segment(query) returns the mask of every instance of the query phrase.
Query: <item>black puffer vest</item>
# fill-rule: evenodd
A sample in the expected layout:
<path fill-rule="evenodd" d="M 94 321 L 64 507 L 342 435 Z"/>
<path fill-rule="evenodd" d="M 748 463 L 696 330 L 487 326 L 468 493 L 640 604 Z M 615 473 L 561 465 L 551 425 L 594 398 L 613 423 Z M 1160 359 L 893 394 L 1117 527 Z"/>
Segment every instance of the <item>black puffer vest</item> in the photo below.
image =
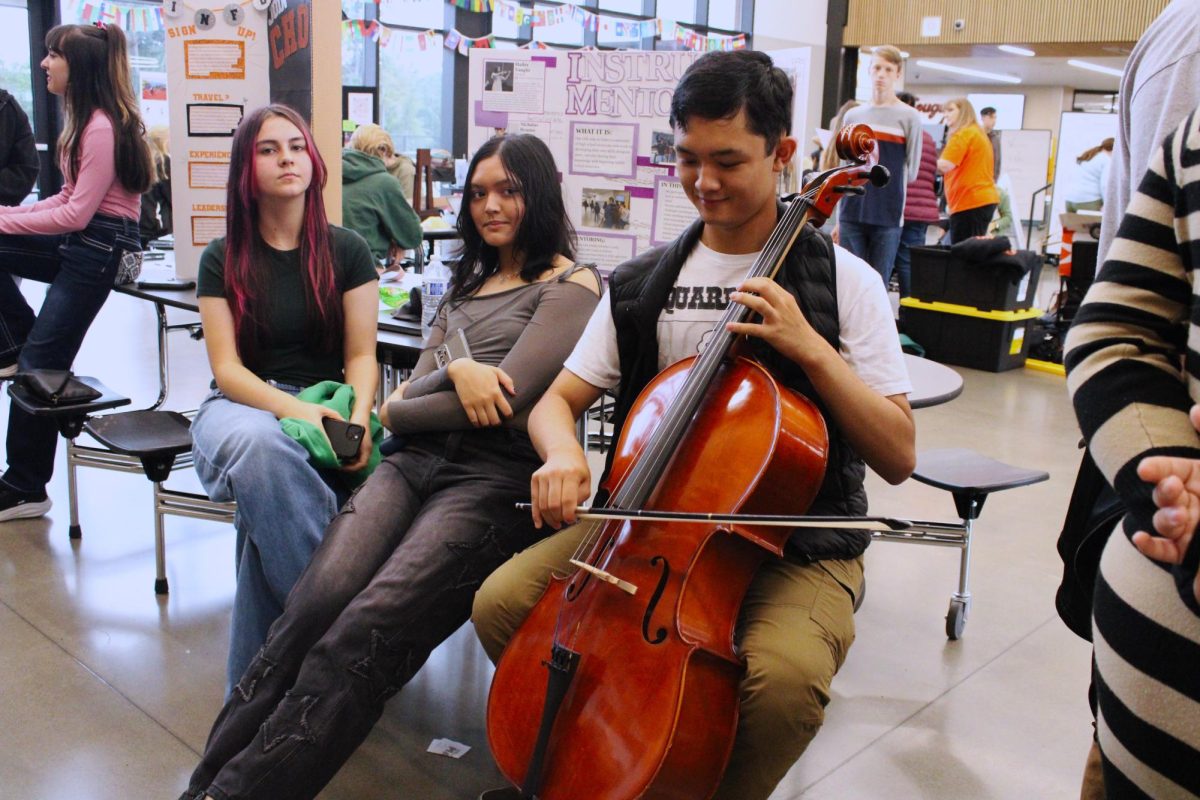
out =
<path fill-rule="evenodd" d="M 614 441 L 639 393 L 658 373 L 657 321 L 682 267 L 703 230 L 699 220 L 671 244 L 654 248 L 620 265 L 610 277 L 611 311 L 615 324 L 621 373 L 614 418 Z M 864 487 L 865 465 L 834 422 L 803 370 L 760 340 L 751 340 L 755 356 L 783 384 L 806 396 L 818 407 L 826 421 L 831 447 L 824 481 L 809 511 L 810 515 L 865 515 L 868 503 Z M 839 346 L 839 326 L 832 242 L 809 224 L 794 243 L 776 281 L 794 295 L 810 325 L 837 350 Z M 870 543 L 870 532 L 823 529 L 801 529 L 790 539 L 789 553 L 809 561 L 858 557 Z M 605 468 L 607 478 L 615 448 L 611 448 Z M 598 505 L 608 499 L 599 495 Z"/>

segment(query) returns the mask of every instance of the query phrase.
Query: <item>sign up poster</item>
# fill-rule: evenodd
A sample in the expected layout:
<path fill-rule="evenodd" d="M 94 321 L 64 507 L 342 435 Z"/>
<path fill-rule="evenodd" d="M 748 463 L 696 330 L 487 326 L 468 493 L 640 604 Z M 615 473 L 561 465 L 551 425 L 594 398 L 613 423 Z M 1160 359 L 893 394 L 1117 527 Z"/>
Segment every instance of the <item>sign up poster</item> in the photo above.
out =
<path fill-rule="evenodd" d="M 618 51 L 509 51 L 474 49 L 470 50 L 470 111 L 469 146 L 473 152 L 498 131 L 535 134 L 548 144 L 561 174 L 564 200 L 579 237 L 578 261 L 595 263 L 605 272 L 650 246 L 672 240 L 697 216 L 676 178 L 674 139 L 668 120 L 672 93 L 681 75 L 700 54 L 694 52 Z"/>
<path fill-rule="evenodd" d="M 232 136 L 245 112 L 269 103 L 268 2 L 213 4 L 210 8 L 177 0 L 163 0 L 167 51 L 170 133 L 173 178 L 172 193 L 177 274 L 181 277 L 195 277 L 203 248 L 215 238 L 226 235 L 226 191 Z"/>

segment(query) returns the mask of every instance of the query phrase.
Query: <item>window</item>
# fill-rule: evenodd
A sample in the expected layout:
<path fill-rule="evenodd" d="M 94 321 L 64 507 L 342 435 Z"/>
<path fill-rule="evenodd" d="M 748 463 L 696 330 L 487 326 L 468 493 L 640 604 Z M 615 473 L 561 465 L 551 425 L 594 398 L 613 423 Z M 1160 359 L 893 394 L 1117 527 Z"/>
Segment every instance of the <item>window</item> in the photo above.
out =
<path fill-rule="evenodd" d="M 599 10 L 613 11 L 636 15 L 641 15 L 643 12 L 643 0 L 599 0 Z"/>
<path fill-rule="evenodd" d="M 418 37 L 424 33 L 394 29 L 388 45 L 379 47 L 380 83 L 380 124 L 392 135 L 397 151 L 412 155 L 419 148 L 449 147 L 450 137 L 443 132 L 447 126 L 443 117 L 444 78 L 443 73 L 445 59 L 457 57 L 444 49 L 441 34 L 427 39 L 425 50 L 420 49 Z"/>
<path fill-rule="evenodd" d="M 707 23 L 709 27 L 725 30 L 739 30 L 741 26 L 741 12 L 742 0 L 708 0 L 708 18 Z"/>
<path fill-rule="evenodd" d="M 384 27 L 373 41 L 365 37 L 352 27 L 343 39 L 343 84 L 378 87 L 380 125 L 391 134 L 397 151 L 413 156 L 418 148 L 446 147 L 450 139 L 446 97 L 452 83 L 452 73 L 447 71 L 447 65 L 456 55 L 444 49 L 442 32 L 452 27 L 453 9 L 442 0 L 382 0 L 378 7 L 378 20 Z M 367 12 L 357 6 L 372 5 L 371 0 L 361 3 L 343 2 L 343 14 L 350 18 L 351 13 L 366 18 Z"/>
<path fill-rule="evenodd" d="M 353 26 L 343 25 L 342 32 L 341 52 L 342 58 L 342 84 L 347 85 L 369 85 L 367 66 L 367 59 L 374 56 L 373 48 L 368 47 L 368 40 Z"/>
<path fill-rule="evenodd" d="M 7 2 L 0 4 L 0 86 L 12 94 L 31 119 L 33 115 L 31 68 L 42 74 L 37 65 L 45 53 L 38 53 L 35 58 L 31 58 L 28 30 L 28 15 L 25 1 L 15 3 Z"/>
<path fill-rule="evenodd" d="M 582 23 L 573 18 L 571 14 L 571 6 L 565 5 L 549 5 L 535 2 L 534 11 L 540 10 L 550 14 L 561 15 L 561 22 L 540 26 L 533 27 L 533 37 L 535 41 L 571 47 L 582 47 L 584 43 L 584 29 Z"/>
<path fill-rule="evenodd" d="M 138 101 L 146 128 L 168 124 L 167 82 L 165 32 L 161 27 L 155 30 L 143 30 L 139 12 L 143 9 L 150 11 L 161 7 L 162 3 L 151 0 L 127 0 L 111 9 L 128 16 L 118 21 L 127 37 L 132 74 L 133 90 Z M 60 0 L 61 21 L 65 24 L 90 24 L 103 4 L 96 6 L 76 0 Z M 92 8 L 92 17 L 82 18 L 81 11 Z M 27 33 L 28 25 L 22 25 L 22 31 Z"/>
<path fill-rule="evenodd" d="M 666 20 L 672 20 L 687 24 L 694 24 L 697 20 L 697 5 L 696 0 L 657 0 L 657 16 Z"/>
<path fill-rule="evenodd" d="M 514 9 L 512 5 L 504 6 L 497 4 L 492 13 L 492 24 L 491 31 L 495 37 L 506 39 L 519 39 L 521 28 L 514 19 L 509 19 L 508 13 Z"/>
<path fill-rule="evenodd" d="M 445 24 L 446 0 L 382 0 L 379 6 L 379 19 L 385 23 L 425 30 L 430 29 L 441 30 Z"/>

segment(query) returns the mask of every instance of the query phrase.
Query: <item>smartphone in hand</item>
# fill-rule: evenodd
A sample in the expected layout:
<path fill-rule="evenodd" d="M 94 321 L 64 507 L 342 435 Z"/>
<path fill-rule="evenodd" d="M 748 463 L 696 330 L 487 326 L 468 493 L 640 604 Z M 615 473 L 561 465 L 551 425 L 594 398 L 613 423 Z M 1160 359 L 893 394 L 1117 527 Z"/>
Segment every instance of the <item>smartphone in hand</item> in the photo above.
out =
<path fill-rule="evenodd" d="M 353 460 L 358 454 L 365 431 L 364 426 L 340 419 L 329 417 L 323 417 L 322 421 L 325 432 L 329 439 L 333 450 L 340 460 L 344 461 Z"/>

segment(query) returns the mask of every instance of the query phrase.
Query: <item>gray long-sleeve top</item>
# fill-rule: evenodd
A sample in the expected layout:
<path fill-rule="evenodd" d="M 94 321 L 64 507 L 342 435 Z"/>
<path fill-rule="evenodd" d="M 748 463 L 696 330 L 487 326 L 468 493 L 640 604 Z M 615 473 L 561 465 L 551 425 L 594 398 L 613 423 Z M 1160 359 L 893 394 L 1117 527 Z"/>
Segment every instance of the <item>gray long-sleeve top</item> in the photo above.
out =
<path fill-rule="evenodd" d="M 471 424 L 445 368 L 437 368 L 434 352 L 450 332 L 464 331 L 474 361 L 500 368 L 512 378 L 516 393 L 508 400 L 515 414 L 502 424 L 525 431 L 529 411 L 555 378 L 583 330 L 599 298 L 591 288 L 568 278 L 583 267 L 576 266 L 553 280 L 523 285 L 509 290 L 443 303 L 434 321 L 427 344 L 415 367 L 403 399 L 390 402 L 387 412 L 395 434 L 405 434 L 472 429 Z"/>

